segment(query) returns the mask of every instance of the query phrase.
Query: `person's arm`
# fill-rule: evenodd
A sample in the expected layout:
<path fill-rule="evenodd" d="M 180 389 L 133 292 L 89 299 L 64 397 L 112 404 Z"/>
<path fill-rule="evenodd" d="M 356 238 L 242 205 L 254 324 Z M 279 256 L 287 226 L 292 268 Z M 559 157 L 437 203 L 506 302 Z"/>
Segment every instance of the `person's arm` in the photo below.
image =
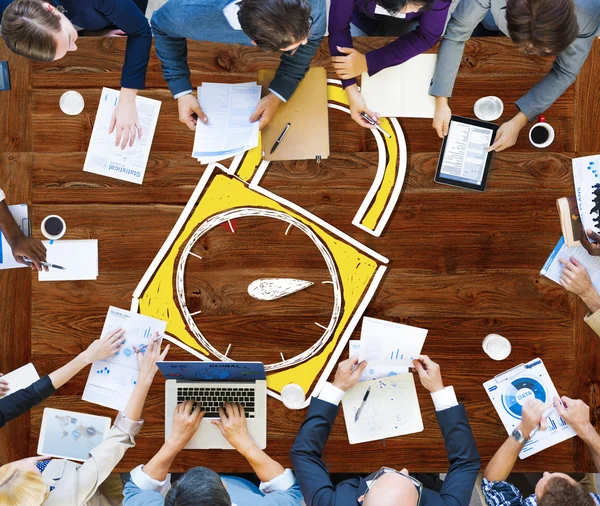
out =
<path fill-rule="evenodd" d="M 5 193 L 0 189 L 0 230 L 11 248 L 12 254 L 16 262 L 22 264 L 26 264 L 22 256 L 24 256 L 32 260 L 31 269 L 41 271 L 43 268 L 40 262 L 46 260 L 46 248 L 39 239 L 31 238 L 26 236 L 15 221 L 5 201 Z"/>
<path fill-rule="evenodd" d="M 589 408 L 582 400 L 574 400 L 564 395 L 561 399 L 555 398 L 554 403 L 558 413 L 573 429 L 577 434 L 586 444 L 592 455 L 597 471 L 600 472 L 600 437 L 591 423 Z"/>
<path fill-rule="evenodd" d="M 501 482 L 506 480 L 512 470 L 521 451 L 528 440 L 531 433 L 539 424 L 541 430 L 545 430 L 547 422 L 543 415 L 548 406 L 538 399 L 528 402 L 523 406 L 521 423 L 516 428 L 520 430 L 526 440 L 523 444 L 519 443 L 511 434 L 491 459 L 484 471 L 483 478 L 490 482 Z"/>
<path fill-rule="evenodd" d="M 341 56 L 345 55 L 337 49 L 338 47 L 345 48 L 353 48 L 353 45 L 350 27 L 353 12 L 355 5 L 354 0 L 331 0 L 328 28 L 329 33 L 328 38 L 328 46 L 332 57 Z M 350 79 L 342 79 L 342 85 L 344 89 L 351 85 L 357 86 L 357 78 Z"/>
<path fill-rule="evenodd" d="M 345 392 L 357 383 L 363 370 L 367 365 L 366 361 L 358 364 L 358 359 L 354 357 L 339 363 L 333 384 L 327 382 L 317 397 L 312 398 L 306 418 L 299 431 L 291 450 L 290 456 L 296 476 L 306 503 L 311 506 L 332 506 L 336 504 L 335 490 L 326 466 L 322 459 L 322 453 L 329 436 L 339 409 L 339 404 Z"/>
<path fill-rule="evenodd" d="M 430 392 L 434 403 L 439 425 L 442 432 L 450 467 L 439 493 L 445 504 L 469 504 L 472 492 L 481 464 L 480 458 L 464 405 L 459 405 L 453 386 L 444 387 L 439 365 L 434 362 L 425 354 L 413 361 L 422 385 Z"/>
<path fill-rule="evenodd" d="M 124 331 L 116 331 L 100 339 L 96 340 L 84 351 L 68 363 L 57 370 L 42 378 L 26 388 L 10 394 L 10 383 L 7 397 L 0 398 L 0 428 L 10 421 L 23 414 L 33 407 L 39 404 L 51 395 L 85 367 L 97 360 L 101 360 L 112 356 L 118 349 L 124 338 Z"/>

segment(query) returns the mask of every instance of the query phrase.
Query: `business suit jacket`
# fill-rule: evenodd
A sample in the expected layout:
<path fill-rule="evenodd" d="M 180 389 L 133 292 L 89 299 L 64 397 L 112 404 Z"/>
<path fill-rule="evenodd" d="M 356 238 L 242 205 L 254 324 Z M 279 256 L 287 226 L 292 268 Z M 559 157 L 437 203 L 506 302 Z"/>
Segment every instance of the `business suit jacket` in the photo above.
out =
<path fill-rule="evenodd" d="M 349 506 L 358 505 L 358 498 L 365 493 L 367 486 L 365 479 L 358 477 L 347 480 L 334 487 L 322 457 L 323 450 L 340 407 L 313 397 L 306 419 L 297 436 L 291 451 L 291 460 L 307 506 Z M 421 506 L 468 506 L 474 485 L 480 466 L 480 457 L 469 424 L 466 411 L 463 405 L 458 405 L 436 413 L 443 436 L 450 465 L 447 476 L 439 493 L 428 489 L 423 489 Z"/>
<path fill-rule="evenodd" d="M 20 416 L 52 395 L 55 391 L 49 376 L 45 376 L 26 388 L 19 390 L 0 399 L 0 428 L 10 421 Z"/>

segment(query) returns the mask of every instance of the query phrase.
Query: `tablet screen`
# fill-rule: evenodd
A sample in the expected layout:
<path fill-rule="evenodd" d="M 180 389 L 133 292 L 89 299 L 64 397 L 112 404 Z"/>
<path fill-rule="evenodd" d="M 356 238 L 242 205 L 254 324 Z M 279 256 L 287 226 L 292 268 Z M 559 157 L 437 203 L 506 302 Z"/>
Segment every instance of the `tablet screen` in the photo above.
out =
<path fill-rule="evenodd" d="M 495 130 L 479 126 L 451 120 L 444 155 L 440 167 L 440 175 L 447 179 L 477 185 L 481 185 L 483 181 L 488 155 L 484 150 L 490 146 Z"/>

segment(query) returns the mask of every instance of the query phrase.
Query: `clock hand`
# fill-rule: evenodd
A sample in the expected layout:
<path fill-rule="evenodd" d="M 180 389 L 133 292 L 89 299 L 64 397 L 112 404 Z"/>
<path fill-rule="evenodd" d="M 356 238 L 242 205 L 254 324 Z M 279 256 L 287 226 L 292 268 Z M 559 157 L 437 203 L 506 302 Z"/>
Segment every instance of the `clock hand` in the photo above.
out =
<path fill-rule="evenodd" d="M 250 296 L 258 300 L 275 300 L 280 298 L 305 289 L 314 284 L 313 282 L 290 278 L 262 278 L 254 281 L 248 286 L 248 292 Z"/>

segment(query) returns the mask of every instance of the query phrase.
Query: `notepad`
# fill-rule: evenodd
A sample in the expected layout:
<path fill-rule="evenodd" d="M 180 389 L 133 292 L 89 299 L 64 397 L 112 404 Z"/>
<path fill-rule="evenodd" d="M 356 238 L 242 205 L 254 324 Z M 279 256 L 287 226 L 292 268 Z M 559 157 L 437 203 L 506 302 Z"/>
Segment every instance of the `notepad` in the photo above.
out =
<path fill-rule="evenodd" d="M 4 235 L 0 231 L 0 269 L 4 269 L 25 267 L 29 266 L 17 262 L 12 254 L 12 250 Z M 30 236 L 29 226 L 30 224 L 28 216 L 28 208 L 26 204 L 7 206 L 13 218 L 21 230 L 26 236 Z"/>
<path fill-rule="evenodd" d="M 17 391 L 28 387 L 40 378 L 33 364 L 30 363 L 0 377 L 8 383 L 9 389 L 7 396 L 12 394 Z"/>
<path fill-rule="evenodd" d="M 342 400 L 345 421 L 350 444 L 354 444 L 404 435 L 424 431 L 423 423 L 413 375 L 409 373 L 388 378 L 359 383 L 354 387 L 346 392 Z M 361 411 L 358 421 L 354 421 L 355 415 L 369 386 L 371 389 L 370 394 Z"/>
<path fill-rule="evenodd" d="M 39 281 L 93 280 L 97 279 L 98 273 L 98 240 L 65 240 L 61 239 L 50 243 L 50 241 L 43 241 L 47 250 L 46 259 L 48 263 L 56 264 L 66 268 L 63 270 L 51 268 L 47 271 L 39 271 L 38 276 Z"/>
<path fill-rule="evenodd" d="M 384 117 L 400 117 L 433 118 L 435 111 L 435 98 L 429 95 L 429 90 L 435 69 L 437 58 L 437 54 L 422 54 L 414 57 L 402 64 L 384 69 L 372 76 L 367 73 L 363 73 L 361 79 L 361 92 L 368 108 Z"/>

